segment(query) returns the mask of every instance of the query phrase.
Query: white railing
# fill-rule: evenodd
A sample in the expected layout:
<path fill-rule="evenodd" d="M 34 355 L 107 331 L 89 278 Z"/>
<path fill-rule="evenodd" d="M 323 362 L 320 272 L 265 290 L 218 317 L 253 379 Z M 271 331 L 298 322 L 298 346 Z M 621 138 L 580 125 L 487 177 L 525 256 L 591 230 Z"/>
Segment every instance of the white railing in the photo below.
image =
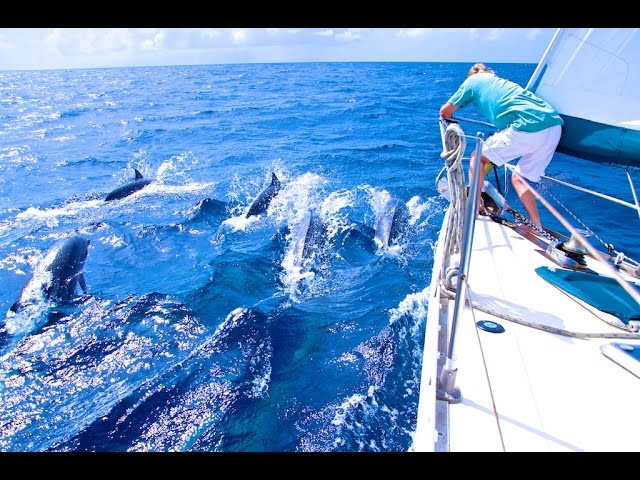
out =
<path fill-rule="evenodd" d="M 440 118 L 440 128 L 443 145 L 443 156 L 447 164 L 443 170 L 448 174 L 448 197 L 452 204 L 450 210 L 459 210 L 464 207 L 464 212 L 449 212 L 445 220 L 450 224 L 446 226 L 449 236 L 445 240 L 450 247 L 443 249 L 444 255 L 461 254 L 459 267 L 456 273 L 457 279 L 454 308 L 448 332 L 448 346 L 445 363 L 438 377 L 437 399 L 454 403 L 461 402 L 461 392 L 455 385 L 456 369 L 454 361 L 454 351 L 456 327 L 465 307 L 472 244 L 479 193 L 480 161 L 484 137 L 480 131 L 475 137 L 466 136 L 457 123 L 450 123 Z M 576 228 L 550 204 L 548 200 L 529 184 L 526 179 L 514 170 L 514 166 L 508 163 L 504 166 L 511 171 L 512 175 L 517 175 L 531 191 L 535 197 L 571 234 L 571 241 L 580 244 L 591 257 L 601 262 L 605 269 L 640 306 L 640 294 L 620 272 L 620 261 L 613 262 L 590 244 L 581 230 Z M 455 196 L 465 197 L 464 185 L 453 185 L 464 181 L 464 174 L 456 173 L 456 180 L 451 180 L 454 173 L 454 165 L 460 170 L 465 148 L 458 148 L 466 143 L 467 138 L 475 139 L 475 154 L 476 164 L 473 169 L 474 176 L 469 182 L 469 191 L 465 202 L 455 203 Z M 640 268 L 635 264 L 628 263 L 632 259 L 627 259 L 626 271 L 637 277 L 640 273 Z M 441 281 L 448 278 L 447 271 L 449 260 L 444 260 L 440 274 Z M 453 118 L 454 121 L 464 121 L 494 127 L 490 124 L 472 119 Z M 462 224 L 455 224 L 455 218 L 464 217 Z M 457 143 L 451 139 L 452 134 L 460 137 Z M 574 187 L 590 194 L 595 193 L 579 187 Z M 637 208 L 637 199 L 635 205 L 624 202 L 627 206 Z M 603 198 L 614 200 L 613 198 L 597 194 Z M 534 224 L 528 224 L 534 229 L 540 231 Z"/>

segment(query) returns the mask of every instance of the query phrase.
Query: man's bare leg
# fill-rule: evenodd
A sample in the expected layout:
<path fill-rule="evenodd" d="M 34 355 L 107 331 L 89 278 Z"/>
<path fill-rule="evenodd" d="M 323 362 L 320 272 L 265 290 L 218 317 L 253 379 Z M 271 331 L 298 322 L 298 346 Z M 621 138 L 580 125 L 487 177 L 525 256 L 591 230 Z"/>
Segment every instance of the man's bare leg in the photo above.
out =
<path fill-rule="evenodd" d="M 540 228 L 542 228 L 535 196 L 520 178 L 516 174 L 512 174 L 512 183 L 518 195 L 528 214 L 530 222 Z"/>
<path fill-rule="evenodd" d="M 479 182 L 477 204 L 476 217 L 477 217 L 479 209 L 482 204 L 481 194 L 483 185 L 486 176 L 487 170 L 486 166 L 490 164 L 490 161 L 487 157 L 483 156 L 481 158 L 481 168 L 479 174 Z M 473 180 L 474 170 L 476 161 L 475 160 L 475 150 L 471 155 L 470 159 L 469 172 L 469 183 Z"/>

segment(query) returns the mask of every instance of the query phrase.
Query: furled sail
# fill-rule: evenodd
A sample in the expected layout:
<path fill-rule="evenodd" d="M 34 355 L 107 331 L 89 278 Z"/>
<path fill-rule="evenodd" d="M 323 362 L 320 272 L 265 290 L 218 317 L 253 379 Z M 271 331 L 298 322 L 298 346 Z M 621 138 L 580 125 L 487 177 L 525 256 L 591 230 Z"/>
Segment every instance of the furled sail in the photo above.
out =
<path fill-rule="evenodd" d="M 549 102 L 563 117 L 565 124 L 558 151 L 597 162 L 640 167 L 640 28 L 564 28 L 558 30 L 532 76 L 527 87 L 539 96 Z"/>

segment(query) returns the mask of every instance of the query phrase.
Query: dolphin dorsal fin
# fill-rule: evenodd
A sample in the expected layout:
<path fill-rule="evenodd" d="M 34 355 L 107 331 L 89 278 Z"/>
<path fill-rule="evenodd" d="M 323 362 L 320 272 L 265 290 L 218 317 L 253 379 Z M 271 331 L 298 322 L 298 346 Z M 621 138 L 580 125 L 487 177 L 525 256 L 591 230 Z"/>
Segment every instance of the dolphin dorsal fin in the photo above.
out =
<path fill-rule="evenodd" d="M 281 183 L 274 172 L 272 172 L 272 179 L 271 184 L 274 185 L 278 185 Z"/>
<path fill-rule="evenodd" d="M 136 180 L 144 178 L 142 174 L 136 169 L 134 167 L 135 177 Z"/>

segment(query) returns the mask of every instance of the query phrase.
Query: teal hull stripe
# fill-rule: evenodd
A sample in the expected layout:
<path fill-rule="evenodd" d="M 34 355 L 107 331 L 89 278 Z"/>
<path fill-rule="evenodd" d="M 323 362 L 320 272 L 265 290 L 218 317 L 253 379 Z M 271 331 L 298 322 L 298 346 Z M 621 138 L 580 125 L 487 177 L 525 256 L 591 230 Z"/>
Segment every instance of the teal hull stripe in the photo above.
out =
<path fill-rule="evenodd" d="M 557 150 L 563 153 L 600 163 L 616 164 L 640 168 L 640 131 L 603 124 L 566 115 L 561 115 L 565 122 L 560 143 Z"/>

